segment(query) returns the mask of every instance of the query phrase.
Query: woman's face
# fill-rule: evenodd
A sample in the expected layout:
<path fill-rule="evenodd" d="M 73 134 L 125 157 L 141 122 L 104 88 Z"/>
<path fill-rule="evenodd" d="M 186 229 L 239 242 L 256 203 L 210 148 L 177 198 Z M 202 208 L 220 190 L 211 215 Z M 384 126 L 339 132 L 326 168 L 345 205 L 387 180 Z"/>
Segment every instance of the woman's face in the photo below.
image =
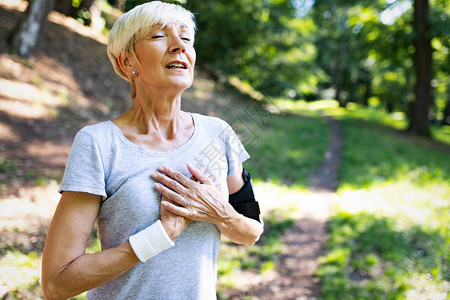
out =
<path fill-rule="evenodd" d="M 193 44 L 193 37 L 186 26 L 182 24 L 170 24 L 162 28 L 158 25 L 153 26 L 149 36 L 144 39 L 138 41 L 135 45 L 135 52 L 140 64 L 136 68 L 138 75 L 138 79 L 151 88 L 173 88 L 185 90 L 191 86 L 194 78 L 194 69 L 196 57 L 196 53 Z"/>

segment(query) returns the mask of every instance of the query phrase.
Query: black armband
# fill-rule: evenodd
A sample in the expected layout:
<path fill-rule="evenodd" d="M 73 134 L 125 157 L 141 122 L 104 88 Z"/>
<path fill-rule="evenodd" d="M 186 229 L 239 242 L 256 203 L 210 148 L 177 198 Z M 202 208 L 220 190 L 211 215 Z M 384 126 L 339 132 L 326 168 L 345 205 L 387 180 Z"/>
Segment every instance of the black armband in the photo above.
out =
<path fill-rule="evenodd" d="M 262 223 L 262 221 L 260 218 L 260 210 L 258 202 L 255 199 L 253 191 L 251 178 L 250 174 L 245 171 L 245 168 L 243 171 L 244 180 L 245 182 L 243 187 L 237 192 L 229 195 L 229 202 L 236 211 L 241 214 L 245 216 L 256 220 Z"/>

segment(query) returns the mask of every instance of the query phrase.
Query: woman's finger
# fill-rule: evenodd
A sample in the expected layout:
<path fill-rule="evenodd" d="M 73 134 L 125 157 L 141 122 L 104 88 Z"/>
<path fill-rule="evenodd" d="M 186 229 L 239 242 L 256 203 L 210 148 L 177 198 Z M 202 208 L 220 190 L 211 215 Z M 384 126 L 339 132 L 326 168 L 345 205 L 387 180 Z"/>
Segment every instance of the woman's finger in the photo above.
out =
<path fill-rule="evenodd" d="M 158 170 L 168 176 L 165 177 L 169 177 L 180 184 L 185 187 L 189 187 L 192 185 L 193 181 L 185 176 L 181 173 L 175 170 L 165 166 L 162 166 L 158 167 Z"/>
<path fill-rule="evenodd" d="M 213 183 L 216 179 L 216 176 L 213 174 L 211 174 L 208 176 Z"/>
<path fill-rule="evenodd" d="M 159 183 L 155 183 L 155 189 L 163 195 L 168 199 L 179 205 L 184 206 L 188 206 L 189 204 L 186 198 L 170 189 L 163 185 Z"/>
<path fill-rule="evenodd" d="M 170 177 L 165 175 L 158 172 L 153 172 L 151 175 L 152 178 L 164 184 L 164 185 L 172 190 L 181 194 L 186 194 L 187 191 L 185 185 L 184 185 L 175 179 L 173 179 Z"/>
<path fill-rule="evenodd" d="M 205 171 L 205 167 L 200 167 L 199 169 L 203 174 Z M 193 176 L 192 175 L 190 179 L 196 182 L 198 182 L 198 180 Z"/>
<path fill-rule="evenodd" d="M 178 206 L 168 201 L 162 201 L 161 204 L 164 208 L 176 215 L 187 218 L 190 219 L 188 218 L 192 215 L 190 211 L 190 210 L 184 207 Z"/>
<path fill-rule="evenodd" d="M 200 183 L 205 184 L 212 183 L 211 179 L 198 169 L 192 165 L 188 163 L 187 166 L 187 167 L 189 171 Z"/>

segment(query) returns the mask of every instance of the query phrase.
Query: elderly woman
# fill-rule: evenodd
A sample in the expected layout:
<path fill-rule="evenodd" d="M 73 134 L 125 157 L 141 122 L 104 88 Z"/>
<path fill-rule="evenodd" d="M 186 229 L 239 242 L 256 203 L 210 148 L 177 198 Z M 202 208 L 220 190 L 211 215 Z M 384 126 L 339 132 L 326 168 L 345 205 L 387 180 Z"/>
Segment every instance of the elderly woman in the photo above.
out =
<path fill-rule="evenodd" d="M 60 191 L 62 195 L 49 229 L 43 255 L 42 272 L 42 285 L 46 299 L 66 299 L 88 290 L 88 299 L 215 299 L 216 268 L 221 233 L 236 243 L 250 245 L 257 241 L 263 230 L 248 174 L 243 169 L 242 164 L 249 156 L 229 125 L 219 119 L 181 111 L 181 93 L 192 85 L 196 55 L 193 45 L 195 28 L 192 14 L 180 6 L 156 1 L 138 6 L 120 17 L 109 34 L 108 54 L 117 73 L 131 83 L 133 106 L 116 119 L 85 127 L 77 133 L 69 155 Z M 92 254 L 84 253 L 95 222 L 103 251 Z"/>

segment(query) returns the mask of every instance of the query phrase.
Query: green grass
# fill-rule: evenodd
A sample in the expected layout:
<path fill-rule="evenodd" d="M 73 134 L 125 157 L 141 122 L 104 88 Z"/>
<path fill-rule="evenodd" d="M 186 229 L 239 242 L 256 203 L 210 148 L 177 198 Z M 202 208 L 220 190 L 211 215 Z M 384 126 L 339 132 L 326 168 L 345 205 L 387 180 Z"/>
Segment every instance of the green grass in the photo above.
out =
<path fill-rule="evenodd" d="M 40 277 L 40 269 L 41 257 L 37 252 L 32 252 L 25 254 L 11 247 L 0 260 L 0 268 L 3 272 L 0 272 L 0 291 L 3 297 L 2 299 L 41 299 L 42 295 L 39 281 Z"/>
<path fill-rule="evenodd" d="M 220 258 L 218 262 L 218 273 L 220 285 L 219 289 L 226 287 L 233 287 L 239 282 L 239 276 L 235 276 L 242 270 L 251 270 L 256 273 L 264 273 L 274 269 L 276 257 L 283 253 L 283 246 L 281 242 L 281 237 L 284 231 L 294 225 L 295 221 L 294 217 L 290 215 L 291 211 L 284 209 L 276 209 L 266 214 L 264 222 L 265 231 L 258 242 L 253 246 L 249 248 L 242 246 L 238 246 L 230 242 L 224 243 L 221 248 Z"/>
<path fill-rule="evenodd" d="M 306 189 L 308 182 L 308 175 L 322 162 L 324 154 L 329 144 L 329 129 L 326 120 L 318 116 L 298 116 L 290 115 L 278 116 L 274 115 L 268 123 L 267 128 L 257 131 L 257 136 L 252 142 L 245 146 L 252 157 L 245 165 L 248 168 L 255 179 L 278 184 L 282 184 L 302 189 Z"/>
<path fill-rule="evenodd" d="M 397 120 L 389 121 L 389 116 L 368 108 L 366 115 L 361 107 L 347 113 L 334 108 L 327 110 L 340 119 L 344 139 L 343 143 L 341 167 L 339 177 L 338 199 L 335 204 L 336 215 L 328 222 L 330 237 L 327 247 L 328 251 L 326 256 L 322 257 L 317 271 L 322 287 L 321 299 L 447 299 L 450 279 L 450 234 L 448 225 L 450 221 L 450 152 L 448 147 L 409 137 L 393 129 L 402 127 Z"/>
<path fill-rule="evenodd" d="M 13 160 L 7 158 L 2 155 L 0 155 L 0 173 L 2 173 L 14 175 L 18 172 L 18 168 L 16 164 Z"/>
<path fill-rule="evenodd" d="M 305 112 L 298 115 L 269 115 L 265 120 L 264 126 L 255 122 L 247 122 L 243 124 L 237 124 L 231 121 L 232 128 L 247 128 L 246 132 L 238 132 L 244 145 L 251 156 L 250 160 L 244 163 L 245 168 L 252 174 L 256 196 L 260 204 L 263 216 L 265 231 L 260 240 L 250 248 L 229 243 L 223 243 L 218 262 L 218 282 L 217 291 L 219 299 L 226 299 L 226 289 L 239 287 L 239 279 L 242 271 L 248 271 L 256 275 L 265 273 L 274 270 L 277 256 L 285 252 L 281 238 L 284 231 L 293 226 L 298 217 L 300 193 L 307 189 L 308 177 L 320 164 L 329 142 L 329 129 L 326 121 L 315 113 Z"/>
<path fill-rule="evenodd" d="M 345 140 L 342 155 L 343 163 L 340 170 L 340 188 L 362 188 L 370 186 L 375 182 L 384 182 L 403 179 L 408 179 L 417 185 L 426 185 L 432 182 L 442 182 L 450 180 L 450 172 L 449 153 L 432 147 L 425 143 L 417 142 L 412 142 L 410 138 L 400 133 L 394 132 L 384 127 L 356 119 L 342 119 L 341 123 L 343 135 Z"/>
<path fill-rule="evenodd" d="M 323 100 L 311 102 L 301 101 L 294 101 L 282 99 L 277 99 L 274 103 L 279 108 L 284 111 L 299 114 L 313 114 L 322 113 L 336 117 L 345 119 L 350 118 L 368 122 L 374 124 L 386 126 L 393 129 L 402 130 L 406 130 L 408 126 L 408 121 L 405 113 L 399 112 L 388 113 L 379 108 L 373 107 L 366 107 L 353 103 L 349 103 L 346 108 L 340 108 L 338 102 L 334 100 Z M 433 140 L 450 145 L 450 126 L 442 126 L 431 123 L 430 128 L 432 134 Z"/>
<path fill-rule="evenodd" d="M 450 126 L 444 126 L 432 125 L 431 129 L 432 135 L 433 136 L 435 140 L 440 141 L 442 142 L 450 145 Z"/>
<path fill-rule="evenodd" d="M 446 282 L 450 281 L 449 264 L 450 239 L 438 229 L 432 229 L 417 225 L 402 229 L 401 219 L 388 217 L 382 217 L 364 212 L 355 214 L 340 212 L 329 222 L 330 238 L 328 244 L 329 252 L 326 256 L 321 258 L 321 265 L 317 273 L 321 280 L 322 286 L 322 299 L 407 299 L 417 294 L 421 299 L 446 299 Z"/>
<path fill-rule="evenodd" d="M 230 289 L 238 289 L 242 288 L 242 281 L 244 277 L 253 276 L 263 276 L 275 270 L 277 257 L 281 254 L 286 253 L 284 245 L 281 238 L 284 232 L 295 224 L 298 207 L 295 208 L 287 203 L 281 203 L 279 208 L 276 208 L 265 213 L 264 222 L 265 231 L 258 242 L 250 248 L 236 245 L 230 242 L 226 242 L 222 244 L 218 262 L 218 272 L 217 299 L 229 299 L 227 291 Z M 248 273 L 243 277 L 243 272 Z M 248 299 L 254 299 L 250 295 Z"/>

